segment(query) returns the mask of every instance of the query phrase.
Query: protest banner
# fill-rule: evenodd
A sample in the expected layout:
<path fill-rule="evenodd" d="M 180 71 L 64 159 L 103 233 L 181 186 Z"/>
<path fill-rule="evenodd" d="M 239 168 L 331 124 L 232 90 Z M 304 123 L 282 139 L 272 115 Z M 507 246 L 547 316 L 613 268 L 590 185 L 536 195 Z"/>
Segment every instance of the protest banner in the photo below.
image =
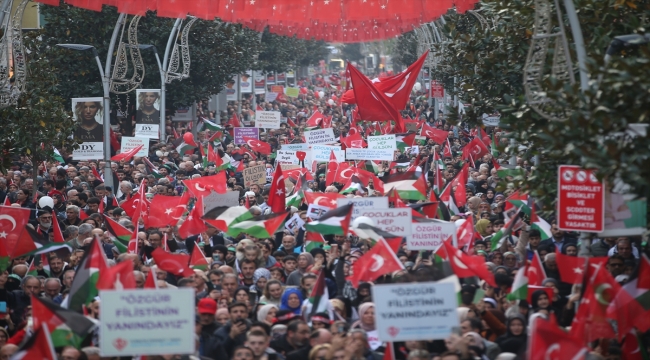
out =
<path fill-rule="evenodd" d="M 254 184 L 262 185 L 266 184 L 266 165 L 256 165 L 256 166 L 244 168 L 243 172 L 244 186 L 248 188 L 249 187 Z"/>
<path fill-rule="evenodd" d="M 138 137 L 143 138 L 158 139 L 159 137 L 159 125 L 155 124 L 136 124 L 135 127 L 135 136 Z"/>
<path fill-rule="evenodd" d="M 429 250 L 436 251 L 443 243 L 447 239 L 451 236 L 455 245 L 456 241 L 456 228 L 454 223 L 435 219 L 431 219 L 425 222 L 413 222 L 411 225 L 411 236 L 407 238 L 407 249 L 412 251 L 419 250 Z"/>
<path fill-rule="evenodd" d="M 391 284 L 373 285 L 372 290 L 372 297 L 375 304 L 375 314 L 378 339 L 383 342 L 389 342 L 415 340 L 429 340 L 444 339 L 453 333 L 459 330 L 459 320 L 457 312 L 457 294 L 453 283 L 439 282 L 421 282 L 417 283 Z M 381 263 L 374 266 L 381 267 Z"/>
<path fill-rule="evenodd" d="M 352 214 L 352 219 L 355 219 L 360 216 L 362 211 L 370 209 L 382 209 L 389 208 L 389 203 L 387 197 L 367 197 L 365 198 L 341 198 L 337 199 L 337 207 L 341 207 L 352 203 L 354 204 Z"/>
<path fill-rule="evenodd" d="M 258 128 L 257 128 L 236 127 L 235 129 L 234 127 L 234 143 L 235 145 L 239 145 L 246 144 L 246 141 L 242 138 L 245 137 L 250 137 L 255 139 L 259 139 L 259 128 Z"/>
<path fill-rule="evenodd" d="M 371 160 L 390 161 L 394 161 L 394 151 L 387 149 L 379 150 L 360 148 L 346 148 L 346 160 Z"/>
<path fill-rule="evenodd" d="M 382 150 L 386 149 L 391 150 L 397 150 L 395 134 L 388 134 L 386 135 L 372 136 L 368 136 L 368 149 L 378 150 Z"/>
<path fill-rule="evenodd" d="M 345 153 L 340 146 L 317 145 L 313 145 L 311 148 L 312 156 L 311 160 L 319 162 L 328 162 L 330 157 L 331 151 L 334 151 L 334 153 L 338 162 L 342 162 L 345 161 Z"/>
<path fill-rule="evenodd" d="M 299 213 L 297 213 L 292 217 L 285 223 L 285 227 L 288 231 L 294 235 L 297 235 L 300 229 L 302 228 L 305 223 L 305 221 L 301 218 Z"/>
<path fill-rule="evenodd" d="M 310 145 L 321 144 L 331 144 L 337 142 L 332 128 L 327 128 L 325 129 L 318 129 L 307 131 L 305 131 L 305 135 L 306 143 Z"/>
<path fill-rule="evenodd" d="M 299 88 L 293 87 L 287 87 L 285 93 L 288 97 L 292 97 L 295 98 L 299 96 Z"/>
<path fill-rule="evenodd" d="M 271 92 L 279 94 L 283 94 L 284 92 L 284 86 L 280 85 L 274 85 L 269 88 L 271 88 Z"/>
<path fill-rule="evenodd" d="M 376 208 L 367 208 L 361 210 L 358 216 L 364 216 L 373 220 L 376 227 L 395 235 L 410 238 L 411 232 L 412 213 L 410 208 Z"/>
<path fill-rule="evenodd" d="M 194 331 L 195 323 L 194 290 L 189 288 L 151 290 L 149 289 L 119 290 L 99 291 L 102 302 L 100 309 L 100 352 L 102 357 L 175 354 L 193 354 L 195 350 L 195 335 Z"/>
<path fill-rule="evenodd" d="M 305 151 L 308 151 L 309 149 L 309 144 L 304 143 L 300 143 L 298 144 L 282 144 L 281 147 L 282 150 Z"/>
<path fill-rule="evenodd" d="M 317 220 L 326 213 L 330 210 L 330 208 L 326 206 L 319 205 L 313 204 L 309 204 L 307 212 L 307 216 L 313 220 Z"/>
<path fill-rule="evenodd" d="M 277 111 L 256 111 L 256 117 L 255 122 L 257 128 L 276 129 L 280 129 L 281 119 L 281 113 Z"/>
<path fill-rule="evenodd" d="M 579 166 L 565 165 L 560 165 L 558 173 L 558 202 L 557 206 L 558 218 L 558 228 L 562 230 L 569 231 L 602 232 L 605 226 L 605 198 L 604 194 L 605 188 L 602 183 L 597 178 L 594 171 L 583 169 Z"/>
<path fill-rule="evenodd" d="M 266 92 L 265 95 L 265 102 L 271 102 L 275 101 L 278 95 L 277 93 L 270 92 Z"/>
<path fill-rule="evenodd" d="M 278 150 L 276 156 L 276 163 L 283 165 L 287 164 L 288 165 L 299 165 L 299 160 L 296 156 L 297 151 L 293 150 Z"/>
<path fill-rule="evenodd" d="M 213 191 L 211 191 L 210 195 L 203 197 L 204 211 L 205 213 L 217 207 L 230 207 L 239 205 L 239 191 L 228 191 L 224 194 L 220 194 Z"/>
<path fill-rule="evenodd" d="M 149 149 L 149 138 L 135 137 L 122 137 L 120 153 L 124 153 L 134 149 L 143 144 L 142 150 L 141 148 L 135 155 L 137 157 L 144 157 L 148 155 Z"/>

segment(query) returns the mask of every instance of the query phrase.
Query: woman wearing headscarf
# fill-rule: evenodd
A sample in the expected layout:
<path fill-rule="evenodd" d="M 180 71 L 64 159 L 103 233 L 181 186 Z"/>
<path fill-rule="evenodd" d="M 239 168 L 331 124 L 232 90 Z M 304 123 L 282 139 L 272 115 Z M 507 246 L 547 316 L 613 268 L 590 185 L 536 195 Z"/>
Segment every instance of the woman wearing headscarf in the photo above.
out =
<path fill-rule="evenodd" d="M 301 306 L 303 301 L 304 301 L 302 293 L 299 289 L 295 288 L 288 288 L 283 293 L 281 301 L 280 310 L 287 310 L 297 315 L 301 315 Z"/>
<path fill-rule="evenodd" d="M 354 329 L 358 328 L 363 330 L 367 333 L 368 337 L 368 343 L 370 347 L 373 351 L 379 348 L 383 344 L 378 338 L 378 333 L 376 329 L 375 318 L 375 304 L 371 302 L 367 302 L 360 305 L 358 310 L 359 316 L 359 320 L 352 324 L 351 328 Z"/>
<path fill-rule="evenodd" d="M 304 252 L 299 254 L 297 258 L 297 267 L 295 271 L 290 274 L 287 278 L 286 285 L 289 286 L 301 286 L 301 281 L 302 275 L 308 271 L 310 266 L 314 265 L 314 260 L 312 255 L 308 252 Z"/>
<path fill-rule="evenodd" d="M 476 222 L 475 228 L 476 230 L 481 236 L 484 239 L 492 235 L 493 231 L 492 224 L 488 219 L 481 219 Z"/>
<path fill-rule="evenodd" d="M 475 218 L 478 213 L 479 205 L 481 203 L 481 199 L 478 197 L 473 196 L 475 197 L 471 197 L 467 200 L 467 204 L 468 210 L 472 212 Z"/>
<path fill-rule="evenodd" d="M 259 268 L 254 271 L 253 280 L 253 285 L 250 286 L 250 293 L 255 295 L 256 303 L 262 296 L 267 283 L 271 278 L 271 272 L 265 268 Z"/>
<path fill-rule="evenodd" d="M 508 352 L 517 354 L 526 348 L 527 337 L 526 330 L 526 322 L 522 314 L 516 314 L 509 318 L 508 318 L 506 326 L 507 330 L 505 334 L 497 338 L 496 342 L 499 346 L 502 352 Z"/>
<path fill-rule="evenodd" d="M 365 282 L 360 284 L 359 285 L 357 289 L 357 297 L 352 301 L 352 305 L 353 307 L 358 309 L 360 305 L 364 300 L 368 301 L 365 299 L 371 296 L 371 288 L 372 284 L 370 283 Z M 372 301 L 371 297 L 369 301 Z"/>
<path fill-rule="evenodd" d="M 264 305 L 258 310 L 257 315 L 257 321 L 265 323 L 270 326 L 273 326 L 273 319 L 278 311 L 278 307 L 275 305 L 271 304 L 267 304 L 265 305 Z"/>

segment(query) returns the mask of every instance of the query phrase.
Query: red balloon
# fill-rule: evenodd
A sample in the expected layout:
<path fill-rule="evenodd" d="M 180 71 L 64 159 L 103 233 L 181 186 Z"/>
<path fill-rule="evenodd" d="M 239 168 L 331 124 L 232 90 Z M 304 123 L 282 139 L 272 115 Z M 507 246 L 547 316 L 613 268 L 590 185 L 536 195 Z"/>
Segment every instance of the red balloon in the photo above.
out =
<path fill-rule="evenodd" d="M 338 99 L 336 95 L 332 95 L 331 99 L 336 101 Z"/>
<path fill-rule="evenodd" d="M 301 89 L 300 87 L 300 91 L 302 94 L 306 94 L 308 93 L 308 89 L 306 87 L 302 87 Z"/>
<path fill-rule="evenodd" d="M 195 142 L 193 134 L 191 132 L 187 132 L 183 135 L 183 139 L 186 144 L 193 146 L 197 146 L 196 142 Z"/>

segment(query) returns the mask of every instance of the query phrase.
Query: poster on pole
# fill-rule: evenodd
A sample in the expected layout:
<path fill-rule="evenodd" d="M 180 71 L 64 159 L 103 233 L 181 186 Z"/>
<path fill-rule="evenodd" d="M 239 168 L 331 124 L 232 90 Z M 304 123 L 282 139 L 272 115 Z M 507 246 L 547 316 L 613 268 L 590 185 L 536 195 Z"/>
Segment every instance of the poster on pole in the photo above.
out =
<path fill-rule="evenodd" d="M 240 76 L 240 89 L 243 94 L 246 93 L 252 93 L 253 89 L 253 83 L 252 72 L 250 69 Z"/>
<path fill-rule="evenodd" d="M 281 113 L 278 111 L 257 111 L 256 114 L 255 125 L 257 128 L 274 129 L 279 129 L 281 122 Z"/>
<path fill-rule="evenodd" d="M 629 186 L 619 179 L 615 179 L 613 187 L 608 183 L 605 184 L 605 229 L 597 235 L 600 237 L 617 237 L 640 236 L 646 231 L 647 225 L 647 199 L 644 197 L 638 197 L 633 194 L 629 193 Z"/>
<path fill-rule="evenodd" d="M 387 197 L 367 197 L 365 198 L 341 198 L 337 199 L 337 207 L 341 207 L 352 203 L 354 204 L 351 217 L 353 220 L 360 216 L 361 216 L 362 211 L 376 209 L 382 209 L 389 208 L 389 203 Z"/>
<path fill-rule="evenodd" d="M 135 136 L 144 138 L 153 139 L 158 139 L 159 137 L 159 125 L 157 124 L 136 124 L 135 127 Z"/>
<path fill-rule="evenodd" d="M 135 155 L 135 157 L 144 157 L 148 156 L 149 150 L 149 138 L 139 137 L 122 137 L 120 153 L 124 153 L 131 150 L 135 149 L 141 145 L 143 146 Z"/>
<path fill-rule="evenodd" d="M 255 70 L 254 75 L 254 82 L 255 94 L 265 94 L 266 92 L 266 86 L 265 82 L 266 78 L 265 77 L 261 72 Z"/>
<path fill-rule="evenodd" d="M 372 219 L 375 224 L 375 226 L 387 232 L 403 237 L 410 238 L 411 234 L 412 210 L 409 208 L 376 208 L 368 208 L 362 209 L 357 216 L 364 216 Z"/>
<path fill-rule="evenodd" d="M 153 124 L 160 125 L 160 115 L 161 89 L 136 89 L 136 124 Z M 158 136 L 156 133 L 156 139 Z"/>
<path fill-rule="evenodd" d="M 194 290 L 190 288 L 179 288 L 177 289 L 156 289 L 111 290 L 101 291 L 99 295 L 102 301 L 100 309 L 100 352 L 102 357 L 121 357 L 141 355 L 193 354 L 195 350 L 195 306 L 186 306 L 195 302 Z"/>
<path fill-rule="evenodd" d="M 394 151 L 389 149 L 378 150 L 361 148 L 346 148 L 346 160 L 372 160 L 389 161 L 393 161 L 394 157 Z"/>
<path fill-rule="evenodd" d="M 266 184 L 266 165 L 257 165 L 252 167 L 248 167 L 243 170 L 244 187 L 248 188 L 249 187 L 254 184 L 262 185 Z"/>
<path fill-rule="evenodd" d="M 431 97 L 439 99 L 444 98 L 444 88 L 442 84 L 434 80 L 435 81 L 431 81 Z"/>
<path fill-rule="evenodd" d="M 237 88 L 238 75 L 234 75 L 231 79 L 227 81 L 226 85 L 226 89 L 227 101 L 236 101 L 238 98 L 238 86 Z"/>
<path fill-rule="evenodd" d="M 395 134 L 386 134 L 388 135 L 368 136 L 368 149 L 379 150 L 393 150 L 393 151 L 397 149 L 396 143 L 396 139 Z"/>
<path fill-rule="evenodd" d="M 605 226 L 605 187 L 597 178 L 594 171 L 571 165 L 560 165 L 558 173 L 558 200 L 557 205 L 558 221 L 557 225 L 560 230 L 569 231 L 602 232 Z"/>
<path fill-rule="evenodd" d="M 276 84 L 276 80 L 275 73 L 268 73 L 266 76 L 266 85 L 274 85 Z"/>
<path fill-rule="evenodd" d="M 236 127 L 238 128 L 234 128 L 234 143 L 235 145 L 239 145 L 246 144 L 246 143 L 243 138 L 244 137 L 250 137 L 255 139 L 259 139 L 259 128 L 245 127 Z"/>
<path fill-rule="evenodd" d="M 327 128 L 325 129 L 317 129 L 304 132 L 306 141 L 306 143 L 310 145 L 321 144 L 331 144 L 337 142 L 332 128 Z"/>
<path fill-rule="evenodd" d="M 445 282 L 423 282 L 418 283 L 388 284 L 375 285 L 372 288 L 372 297 L 375 304 L 375 315 L 378 340 L 384 342 L 445 339 L 458 330 L 460 324 L 457 310 L 458 302 L 454 284 Z M 374 265 L 380 267 L 381 263 Z"/>
<path fill-rule="evenodd" d="M 174 121 L 187 122 L 193 121 L 192 108 L 191 106 L 181 106 L 176 110 L 174 115 L 172 116 L 172 120 Z"/>
<path fill-rule="evenodd" d="M 286 73 L 278 73 L 277 76 L 276 80 L 277 84 L 284 84 L 286 81 Z"/>
<path fill-rule="evenodd" d="M 456 243 L 456 228 L 454 223 L 435 219 L 424 219 L 420 221 L 411 222 L 411 236 L 406 239 L 407 249 L 412 251 L 421 250 L 428 250 L 435 251 L 451 236 L 455 245 Z"/>
<path fill-rule="evenodd" d="M 104 152 L 103 149 L 103 141 L 104 137 L 103 122 L 104 111 L 103 104 L 103 98 L 99 97 L 91 98 L 72 98 L 73 118 L 76 124 L 73 134 L 74 139 L 80 142 L 79 149 L 73 150 L 73 160 L 96 160 L 103 159 Z"/>

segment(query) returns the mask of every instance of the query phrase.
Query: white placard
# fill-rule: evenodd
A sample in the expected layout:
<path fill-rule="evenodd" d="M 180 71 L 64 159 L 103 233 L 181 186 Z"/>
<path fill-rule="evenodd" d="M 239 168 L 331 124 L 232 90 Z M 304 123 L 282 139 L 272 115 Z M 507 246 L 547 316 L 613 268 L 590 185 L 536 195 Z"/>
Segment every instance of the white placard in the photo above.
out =
<path fill-rule="evenodd" d="M 277 111 L 257 111 L 255 118 L 256 127 L 260 128 L 273 129 L 279 129 L 281 122 L 281 113 Z"/>
<path fill-rule="evenodd" d="M 298 213 L 297 213 L 285 223 L 285 227 L 288 231 L 294 235 L 297 235 L 300 229 L 301 228 L 302 228 L 306 221 L 302 220 L 302 219 Z"/>
<path fill-rule="evenodd" d="M 276 156 L 276 163 L 283 165 L 287 164 L 290 165 L 299 165 L 299 160 L 296 156 L 296 151 L 292 150 L 278 150 Z"/>
<path fill-rule="evenodd" d="M 210 195 L 203 197 L 204 213 L 205 213 L 217 207 L 228 207 L 239 206 L 239 191 L 229 191 L 223 194 L 221 194 L 211 191 Z"/>
<path fill-rule="evenodd" d="M 79 145 L 79 149 L 73 151 L 72 155 L 74 160 L 96 160 L 103 159 L 103 142 L 85 142 L 80 144 Z"/>
<path fill-rule="evenodd" d="M 139 150 L 135 155 L 135 157 L 144 157 L 148 156 L 149 150 L 149 142 L 150 142 L 149 138 L 139 137 L 122 137 L 120 153 L 124 153 L 131 150 L 136 148 L 141 145 L 143 145 L 142 149 Z"/>
<path fill-rule="evenodd" d="M 320 205 L 313 204 L 309 204 L 307 212 L 307 216 L 313 220 L 317 220 L 324 215 L 330 210 L 331 210 L 329 207 Z"/>
<path fill-rule="evenodd" d="M 408 208 L 373 208 L 371 209 L 362 209 L 358 216 L 364 216 L 368 217 L 374 221 L 376 227 L 393 234 L 396 235 L 409 238 L 411 235 L 412 209 Z"/>
<path fill-rule="evenodd" d="M 442 282 L 426 282 L 422 283 L 385 284 L 372 286 L 372 296 L 375 306 L 376 327 L 380 341 L 387 342 L 414 340 L 423 340 L 444 339 L 456 331 L 459 326 L 459 319 L 457 313 L 457 295 L 454 284 Z"/>
<path fill-rule="evenodd" d="M 413 222 L 411 225 L 412 232 L 410 237 L 408 237 L 406 242 L 408 250 L 430 250 L 434 251 L 438 249 L 449 236 L 452 236 L 454 243 L 456 243 L 456 228 L 454 223 L 440 220 L 431 219 L 430 221 L 424 222 Z"/>
<path fill-rule="evenodd" d="M 310 145 L 321 144 L 331 144 L 337 142 L 332 128 L 327 128 L 325 129 L 318 129 L 307 131 L 303 134 L 305 134 L 306 143 Z"/>
<path fill-rule="evenodd" d="M 395 134 L 389 134 L 385 135 L 373 136 L 368 136 L 368 149 L 381 150 L 393 150 L 393 151 L 397 149 L 396 142 Z"/>
<path fill-rule="evenodd" d="M 311 160 L 319 162 L 328 162 L 330 158 L 331 151 L 335 151 L 334 152 L 337 162 L 345 162 L 345 152 L 338 146 L 316 145 L 311 146 L 312 156 Z"/>
<path fill-rule="evenodd" d="M 378 150 L 361 148 L 346 148 L 346 160 L 371 160 L 390 161 L 394 161 L 394 151 L 389 149 Z"/>
<path fill-rule="evenodd" d="M 136 137 L 155 139 L 159 139 L 159 125 L 151 124 L 136 124 L 135 129 L 135 133 Z"/>
<path fill-rule="evenodd" d="M 282 150 L 305 151 L 308 151 L 309 149 L 309 144 L 303 143 L 299 143 L 297 144 L 282 144 L 281 147 Z"/>
<path fill-rule="evenodd" d="M 384 209 L 389 208 L 389 202 L 387 197 L 367 197 L 365 198 L 341 198 L 337 199 L 337 207 L 341 207 L 352 203 L 354 204 L 352 214 L 352 219 L 356 219 L 357 217 L 361 216 L 361 212 L 366 210 L 373 209 Z"/>
<path fill-rule="evenodd" d="M 278 95 L 278 93 L 270 92 L 266 92 L 265 95 L 265 102 L 271 102 L 275 101 Z"/>
<path fill-rule="evenodd" d="M 195 297 L 194 290 L 190 288 L 152 290 L 148 289 L 99 291 L 102 304 L 100 311 L 101 320 L 100 327 L 100 351 L 102 357 L 146 355 L 181 354 L 192 354 L 195 350 Z"/>

